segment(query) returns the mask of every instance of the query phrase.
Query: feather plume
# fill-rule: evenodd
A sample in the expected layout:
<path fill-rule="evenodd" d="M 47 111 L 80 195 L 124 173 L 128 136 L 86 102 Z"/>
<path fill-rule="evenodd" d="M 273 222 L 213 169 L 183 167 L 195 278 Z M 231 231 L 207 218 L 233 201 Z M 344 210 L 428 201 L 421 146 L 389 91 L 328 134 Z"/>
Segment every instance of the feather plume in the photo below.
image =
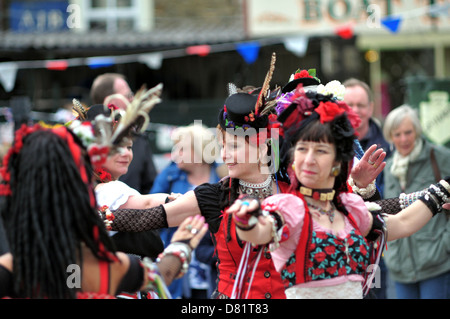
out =
<path fill-rule="evenodd" d="M 260 115 L 260 109 L 263 105 L 264 103 L 264 99 L 269 96 L 268 95 L 270 91 L 270 82 L 272 78 L 275 67 L 276 57 L 276 55 L 274 51 L 272 54 L 270 66 L 261 89 L 255 108 L 255 115 L 258 116 Z"/>
<path fill-rule="evenodd" d="M 128 105 L 126 110 L 122 115 L 115 128 L 111 141 L 113 145 L 121 144 L 124 137 L 129 135 L 133 129 L 139 132 L 145 131 L 150 121 L 149 113 L 155 105 L 161 102 L 160 96 L 161 96 L 163 85 L 160 84 L 148 90 L 143 86 L 136 94 L 132 102 Z"/>
<path fill-rule="evenodd" d="M 72 102 L 73 106 L 72 107 L 72 113 L 81 120 L 86 120 L 86 113 L 87 111 L 83 106 L 77 99 L 73 99 Z"/>
<path fill-rule="evenodd" d="M 236 85 L 233 83 L 228 83 L 227 87 L 228 89 L 228 96 L 230 96 L 234 94 L 238 93 L 238 89 Z"/>

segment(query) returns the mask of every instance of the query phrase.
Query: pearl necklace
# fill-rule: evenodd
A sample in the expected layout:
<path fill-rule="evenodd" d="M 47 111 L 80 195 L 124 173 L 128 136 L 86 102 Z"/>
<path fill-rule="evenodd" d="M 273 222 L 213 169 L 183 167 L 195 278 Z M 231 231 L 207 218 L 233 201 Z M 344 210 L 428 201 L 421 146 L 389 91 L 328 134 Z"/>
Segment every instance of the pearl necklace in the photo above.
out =
<path fill-rule="evenodd" d="M 239 181 L 239 189 L 241 194 L 245 194 L 251 196 L 255 196 L 261 199 L 263 199 L 271 195 L 272 195 L 272 182 L 273 180 L 272 175 L 269 175 L 267 179 L 264 182 L 260 183 L 248 183 L 244 181 L 240 180 Z"/>

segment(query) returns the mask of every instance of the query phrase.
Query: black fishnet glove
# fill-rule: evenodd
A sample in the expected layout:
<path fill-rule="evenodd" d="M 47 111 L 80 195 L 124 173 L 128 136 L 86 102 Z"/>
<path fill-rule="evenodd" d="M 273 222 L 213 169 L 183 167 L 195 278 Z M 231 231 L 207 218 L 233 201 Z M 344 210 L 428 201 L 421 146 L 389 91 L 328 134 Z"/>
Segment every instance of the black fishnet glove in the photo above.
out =
<path fill-rule="evenodd" d="M 140 232 L 150 230 L 154 230 L 168 227 L 166 215 L 164 207 L 162 205 L 147 209 L 120 209 L 112 212 L 114 219 L 110 225 L 112 231 L 129 232 Z M 101 213 L 102 215 L 102 219 L 105 220 L 106 218 L 105 213 Z"/>

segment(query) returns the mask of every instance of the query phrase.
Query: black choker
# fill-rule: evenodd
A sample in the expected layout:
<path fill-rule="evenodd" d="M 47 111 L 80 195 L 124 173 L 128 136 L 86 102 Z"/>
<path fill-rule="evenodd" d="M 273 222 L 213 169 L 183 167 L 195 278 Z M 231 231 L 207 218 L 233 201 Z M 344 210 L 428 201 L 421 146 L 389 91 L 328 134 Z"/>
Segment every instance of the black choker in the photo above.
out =
<path fill-rule="evenodd" d="M 310 197 L 316 200 L 325 201 L 329 201 L 333 200 L 335 194 L 335 190 L 331 189 L 313 189 L 302 186 L 301 186 L 299 190 L 299 192 L 303 195 Z"/>

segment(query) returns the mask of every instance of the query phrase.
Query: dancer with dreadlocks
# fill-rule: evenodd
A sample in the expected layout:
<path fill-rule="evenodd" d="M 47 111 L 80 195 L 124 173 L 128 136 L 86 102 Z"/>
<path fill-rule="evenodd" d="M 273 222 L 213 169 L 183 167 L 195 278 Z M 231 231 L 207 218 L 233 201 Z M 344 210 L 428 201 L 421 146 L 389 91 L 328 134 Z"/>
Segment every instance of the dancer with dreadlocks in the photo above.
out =
<path fill-rule="evenodd" d="M 117 130 L 112 134 L 108 120 L 103 117 L 96 118 L 94 129 L 91 123 L 74 122 L 70 127 L 45 128 L 37 124 L 31 127 L 24 126 L 16 132 L 14 144 L 5 158 L 1 171 L 4 182 L 0 188 L 0 193 L 5 197 L 1 211 L 5 221 L 10 249 L 10 253 L 0 257 L 0 287 L 11 289 L 3 292 L 3 296 L 25 298 L 110 298 L 120 291 L 133 291 L 153 289 L 159 292 L 161 297 L 167 297 L 164 287 L 176 277 L 184 274 L 187 270 L 191 253 L 208 229 L 201 218 L 187 218 L 173 238 L 172 244 L 164 250 L 156 264 L 147 259 L 141 260 L 116 251 L 99 214 L 92 182 L 93 166 L 101 165 L 107 155 L 117 153 L 127 142 L 130 128 L 144 116 L 149 107 L 158 102 L 160 90 L 150 91 L 135 106 L 135 113 L 122 117 Z M 70 286 L 68 268 L 77 276 Z"/>

